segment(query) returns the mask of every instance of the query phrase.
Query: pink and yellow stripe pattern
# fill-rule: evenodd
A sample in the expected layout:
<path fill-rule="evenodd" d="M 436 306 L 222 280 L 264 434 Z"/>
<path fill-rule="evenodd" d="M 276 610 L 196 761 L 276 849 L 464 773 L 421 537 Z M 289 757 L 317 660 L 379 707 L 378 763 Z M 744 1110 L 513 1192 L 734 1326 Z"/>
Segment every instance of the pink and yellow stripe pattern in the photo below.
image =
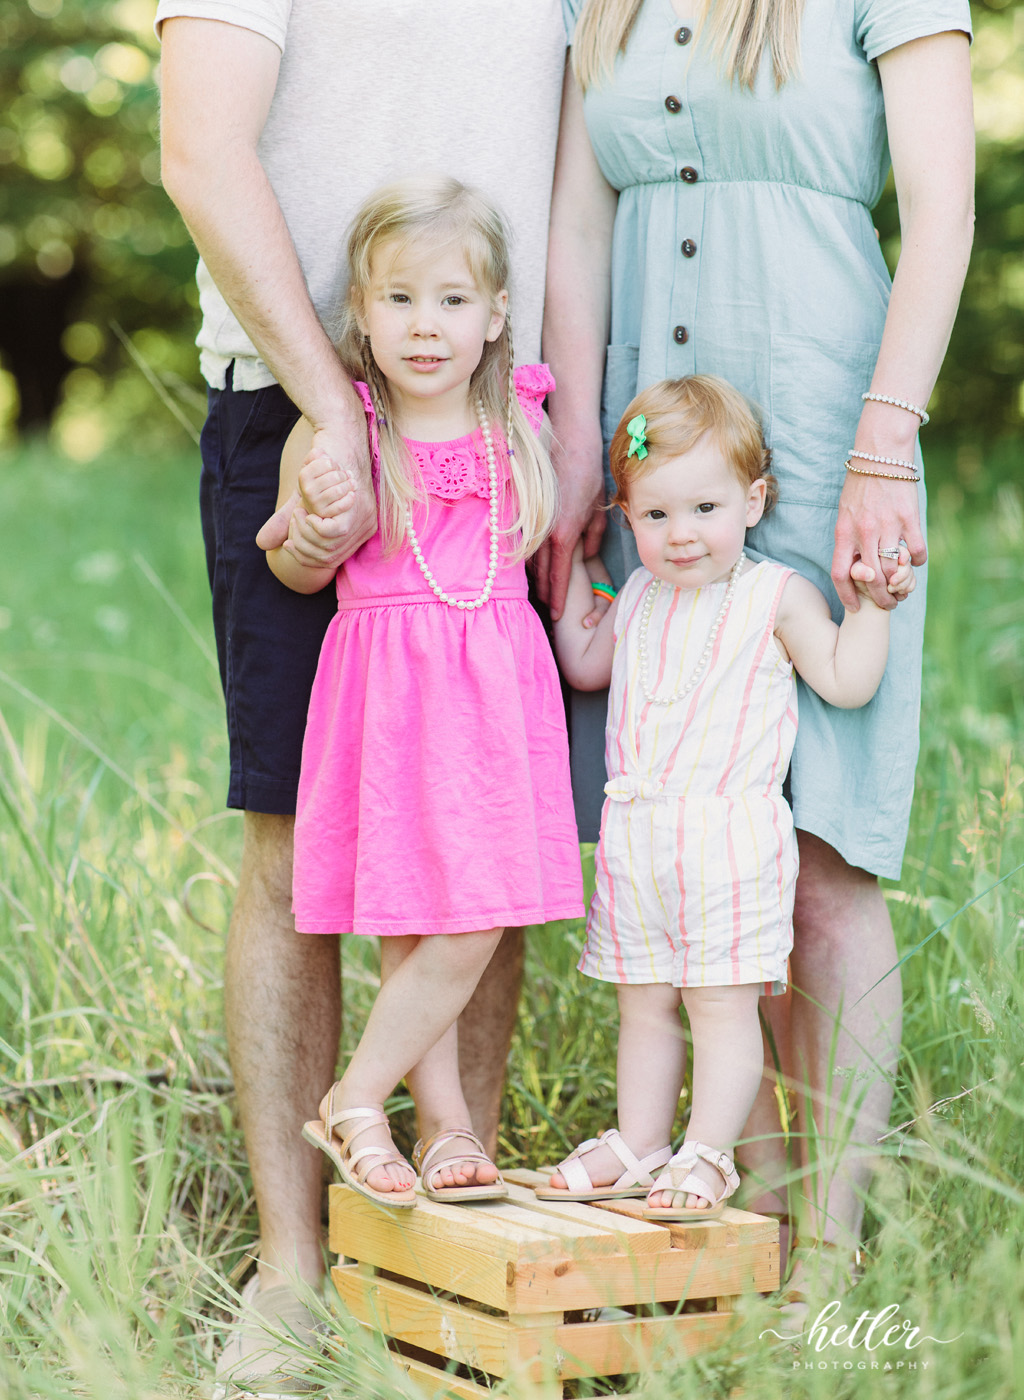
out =
<path fill-rule="evenodd" d="M 797 858 L 791 811 L 781 792 L 798 726 L 793 666 L 781 654 L 773 638 L 776 609 L 791 571 L 765 560 L 741 576 L 703 679 L 687 697 L 669 706 L 647 703 L 638 672 L 639 621 L 651 575 L 639 568 L 621 590 L 606 735 L 607 793 L 596 860 L 596 883 L 579 970 L 602 981 L 693 986 L 764 982 L 769 990 L 783 991 L 792 939 L 792 910 Z M 667 694 L 684 685 L 699 657 L 722 600 L 723 583 L 696 590 L 661 588 L 651 618 L 647 647 L 654 694 Z"/>

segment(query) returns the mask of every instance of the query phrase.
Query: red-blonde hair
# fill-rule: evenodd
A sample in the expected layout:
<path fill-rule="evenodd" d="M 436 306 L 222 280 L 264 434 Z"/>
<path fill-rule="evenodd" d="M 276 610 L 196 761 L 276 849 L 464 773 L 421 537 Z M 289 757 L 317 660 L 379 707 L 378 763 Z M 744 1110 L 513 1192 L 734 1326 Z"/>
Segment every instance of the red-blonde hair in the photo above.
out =
<path fill-rule="evenodd" d="M 739 480 L 747 487 L 762 478 L 767 484 L 765 511 L 770 510 L 778 497 L 778 485 L 770 470 L 772 452 L 766 447 L 757 410 L 739 391 L 718 376 L 696 375 L 657 383 L 637 395 L 625 410 L 612 439 L 609 451 L 611 472 L 617 489 L 610 505 L 627 506 L 630 485 L 670 458 L 690 451 L 704 434 L 710 434 Z M 641 413 L 646 418 L 645 437 L 647 456 L 641 461 L 636 454 L 629 455 L 631 436 L 626 426 Z"/>

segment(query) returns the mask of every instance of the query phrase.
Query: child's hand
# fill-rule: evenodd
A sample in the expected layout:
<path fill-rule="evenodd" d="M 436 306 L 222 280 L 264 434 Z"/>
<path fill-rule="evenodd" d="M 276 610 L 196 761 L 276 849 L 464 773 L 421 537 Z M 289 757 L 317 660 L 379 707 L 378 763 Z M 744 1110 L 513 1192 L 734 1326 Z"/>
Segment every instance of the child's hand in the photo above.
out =
<path fill-rule="evenodd" d="M 583 627 L 589 629 L 596 627 L 614 600 L 605 593 L 594 591 L 593 598 L 594 606 L 583 620 Z M 598 582 L 613 587 L 611 577 L 598 554 L 582 560 L 591 583 Z M 578 548 L 582 557 L 582 544 Z"/>
<path fill-rule="evenodd" d="M 896 567 L 887 584 L 887 590 L 897 603 L 905 601 L 916 587 L 916 575 L 910 561 L 910 552 L 902 541 L 899 547 L 899 556 Z M 867 586 L 875 579 L 875 572 L 860 560 L 856 560 L 851 567 L 850 575 L 860 599 L 870 599 L 870 594 Z"/>
<path fill-rule="evenodd" d="M 261 527 L 255 538 L 255 542 L 261 550 L 269 552 L 285 545 L 289 532 L 293 512 L 300 503 L 300 498 L 297 492 L 292 492 L 288 498 Z"/>
<path fill-rule="evenodd" d="M 308 514 L 323 519 L 336 518 L 351 510 L 355 499 L 356 483 L 350 472 L 337 466 L 333 459 L 320 452 L 313 451 L 306 459 L 299 471 L 298 482 L 302 505 Z"/>
<path fill-rule="evenodd" d="M 888 592 L 896 599 L 897 603 L 905 601 L 914 590 L 916 586 L 916 575 L 910 561 L 910 554 L 908 548 L 901 542 L 899 549 L 899 557 L 896 569 L 889 579 L 888 584 Z"/>

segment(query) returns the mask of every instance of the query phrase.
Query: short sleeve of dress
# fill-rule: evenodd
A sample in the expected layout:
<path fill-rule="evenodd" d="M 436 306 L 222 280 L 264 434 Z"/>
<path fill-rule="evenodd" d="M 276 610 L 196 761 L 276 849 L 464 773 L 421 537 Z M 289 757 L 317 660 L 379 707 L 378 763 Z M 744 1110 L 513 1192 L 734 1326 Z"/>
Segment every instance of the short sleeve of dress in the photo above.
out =
<path fill-rule="evenodd" d="M 159 38 L 162 24 L 168 18 L 184 17 L 216 20 L 259 33 L 273 42 L 283 53 L 292 4 L 292 0 L 160 0 L 154 23 L 156 33 Z"/>
<path fill-rule="evenodd" d="M 539 434 L 543 418 L 543 402 L 546 396 L 555 389 L 555 380 L 546 364 L 520 366 L 514 370 L 514 385 L 516 394 L 524 413 L 534 432 Z"/>
<path fill-rule="evenodd" d="M 968 0 L 858 0 L 856 8 L 857 38 L 869 62 L 905 42 L 951 30 L 965 32 L 971 39 L 972 31 Z"/>
<path fill-rule="evenodd" d="M 571 46 L 576 25 L 584 0 L 562 0 L 562 7 L 568 42 Z"/>

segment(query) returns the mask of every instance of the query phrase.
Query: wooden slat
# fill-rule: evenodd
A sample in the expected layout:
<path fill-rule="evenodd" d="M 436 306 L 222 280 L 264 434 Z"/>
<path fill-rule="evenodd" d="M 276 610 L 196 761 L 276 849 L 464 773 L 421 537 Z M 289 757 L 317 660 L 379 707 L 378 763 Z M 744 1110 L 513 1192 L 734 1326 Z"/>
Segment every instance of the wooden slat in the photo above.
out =
<path fill-rule="evenodd" d="M 410 1378 L 423 1392 L 426 1397 L 451 1397 L 455 1400 L 492 1400 L 492 1390 L 472 1381 L 448 1375 L 424 1362 L 414 1359 L 396 1356 L 395 1363 L 407 1372 Z"/>
<path fill-rule="evenodd" d="M 530 1383 L 636 1372 L 648 1368 L 653 1360 L 663 1364 L 719 1343 L 737 1321 L 728 1311 L 581 1323 L 563 1323 L 560 1315 L 545 1315 L 541 1324 L 532 1316 L 525 1324 L 490 1316 L 387 1279 L 366 1279 L 351 1266 L 334 1269 L 332 1278 L 349 1313 L 368 1328 L 437 1355 L 439 1367 L 451 1360 L 498 1377 L 511 1376 Z"/>
<path fill-rule="evenodd" d="M 351 1265 L 332 1269 L 332 1278 L 342 1301 L 353 1317 L 389 1336 L 436 1354 L 445 1360 L 456 1361 L 496 1376 L 508 1375 L 510 1360 L 510 1334 L 514 1330 L 508 1321 L 387 1279 L 362 1277 Z"/>
<path fill-rule="evenodd" d="M 617 1216 L 607 1215 L 607 1228 L 610 1235 L 618 1236 L 616 1253 L 629 1249 L 639 1254 L 660 1252 L 671 1247 L 671 1236 L 663 1226 L 627 1215 Z M 509 1179 L 512 1174 L 506 1173 L 511 1198 L 523 1208 L 550 1222 L 570 1221 L 589 1224 L 593 1229 L 595 1219 L 592 1205 L 584 1203 L 540 1201 L 529 1186 Z M 539 1173 L 528 1173 L 540 1179 L 547 1180 Z M 524 1172 L 515 1172 L 516 1177 L 528 1175 Z"/>
<path fill-rule="evenodd" d="M 421 1195 L 412 1211 L 389 1211 L 348 1187 L 334 1184 L 330 1189 L 331 1209 L 331 1249 L 361 1260 L 369 1257 L 352 1246 L 353 1230 L 361 1241 L 370 1233 L 391 1233 L 397 1228 L 409 1236 L 435 1240 L 487 1253 L 499 1253 L 507 1260 L 520 1262 L 533 1258 L 543 1258 L 555 1253 L 581 1258 L 593 1258 L 622 1252 L 624 1236 L 618 1222 L 596 1213 L 578 1214 L 570 1218 L 556 1217 L 537 1210 L 534 1197 L 521 1204 L 515 1199 L 472 1206 L 443 1204 Z"/>
<path fill-rule="evenodd" d="M 516 1275 L 516 1262 L 501 1253 L 490 1255 L 479 1250 L 435 1238 L 414 1235 L 404 1230 L 372 1228 L 361 1217 L 351 1216 L 343 1221 L 345 1254 L 442 1291 L 455 1293 L 504 1312 L 508 1311 L 509 1288 Z M 333 1246 L 338 1234 L 336 1212 L 332 1210 L 331 1240 Z"/>
<path fill-rule="evenodd" d="M 634 1319 L 630 1322 L 623 1321 L 564 1324 L 556 1330 L 556 1363 L 562 1378 L 618 1375 L 647 1370 L 653 1362 L 666 1365 L 671 1359 L 691 1356 L 718 1343 L 736 1326 L 737 1318 L 726 1313 L 696 1313 Z"/>
<path fill-rule="evenodd" d="M 718 1220 L 703 1222 L 660 1222 L 646 1220 L 643 1216 L 645 1201 L 641 1198 L 575 1204 L 566 1202 L 542 1203 L 534 1196 L 537 1206 L 552 1204 L 560 1213 L 575 1210 L 587 1213 L 595 1210 L 630 1220 L 636 1226 L 645 1226 L 650 1230 L 667 1232 L 671 1246 L 694 1249 L 706 1245 L 715 1247 L 763 1242 L 769 1244 L 778 1242 L 778 1220 L 728 1206 Z M 537 1185 L 547 1184 L 550 1172 L 527 1169 L 515 1169 L 504 1173 L 506 1181 L 515 1185 L 517 1199 Z M 656 1246 L 648 1245 L 652 1253 Z M 586 1214 L 581 1218 L 591 1218 Z"/>
<path fill-rule="evenodd" d="M 763 1245 L 691 1250 L 675 1249 L 647 1256 L 625 1255 L 594 1261 L 541 1261 L 517 1268 L 511 1282 L 506 1312 L 562 1310 L 686 1299 L 771 1291 L 778 1276 L 778 1255 Z"/>

